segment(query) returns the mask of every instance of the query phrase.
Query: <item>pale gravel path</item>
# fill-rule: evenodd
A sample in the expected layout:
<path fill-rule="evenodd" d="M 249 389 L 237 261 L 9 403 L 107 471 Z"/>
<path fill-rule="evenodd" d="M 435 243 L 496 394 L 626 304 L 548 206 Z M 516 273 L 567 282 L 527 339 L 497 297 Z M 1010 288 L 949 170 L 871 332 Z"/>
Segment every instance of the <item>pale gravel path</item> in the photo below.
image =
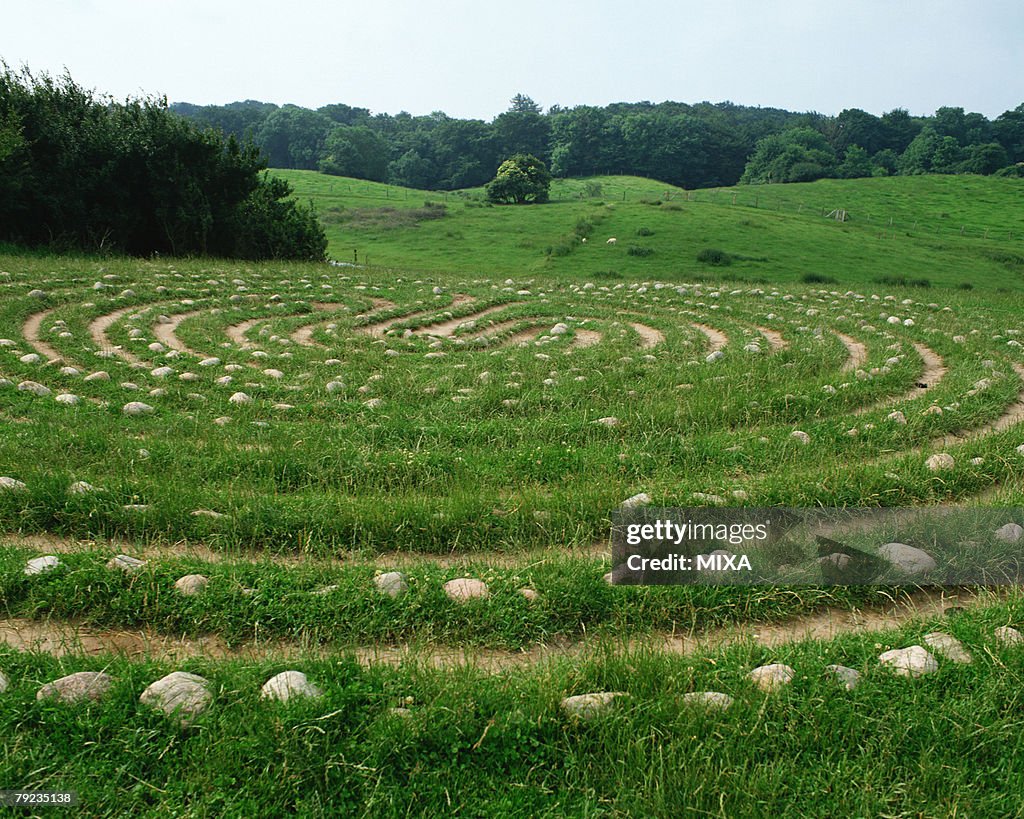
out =
<path fill-rule="evenodd" d="M 47 363 L 56 363 L 64 361 L 64 356 L 53 347 L 41 339 L 41 329 L 43 322 L 47 320 L 56 308 L 52 308 L 30 315 L 24 322 L 22 332 L 28 343 L 47 359 Z"/>
<path fill-rule="evenodd" d="M 867 360 L 867 348 L 863 343 L 850 336 L 837 331 L 833 331 L 836 336 L 846 348 L 848 352 L 848 358 L 840 368 L 840 372 L 845 372 L 852 371 L 862 366 Z"/>

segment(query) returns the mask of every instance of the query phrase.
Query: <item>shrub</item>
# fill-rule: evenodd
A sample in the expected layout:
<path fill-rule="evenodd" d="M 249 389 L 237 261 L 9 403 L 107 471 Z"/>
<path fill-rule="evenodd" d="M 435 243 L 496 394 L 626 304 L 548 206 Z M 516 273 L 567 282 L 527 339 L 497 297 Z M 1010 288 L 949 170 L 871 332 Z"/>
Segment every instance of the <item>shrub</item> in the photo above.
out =
<path fill-rule="evenodd" d="M 653 236 L 654 232 L 646 226 L 642 226 L 636 230 L 636 236 L 646 237 Z"/>
<path fill-rule="evenodd" d="M 801 278 L 801 282 L 809 284 L 835 284 L 839 282 L 836 278 L 822 274 L 816 273 L 806 273 Z"/>
<path fill-rule="evenodd" d="M 706 248 L 697 253 L 696 258 L 698 262 L 714 266 L 726 266 L 732 264 L 732 257 L 723 250 L 715 248 Z"/>
<path fill-rule="evenodd" d="M 582 238 L 589 237 L 594 230 L 594 226 L 592 222 L 585 218 L 580 218 L 575 225 L 574 232 L 577 238 Z"/>
<path fill-rule="evenodd" d="M 627 255 L 638 257 L 648 257 L 654 254 L 653 248 L 645 247 L 644 246 L 630 245 L 627 250 Z"/>
<path fill-rule="evenodd" d="M 930 280 L 926 278 L 915 278 L 911 279 L 903 276 L 884 275 L 886 276 L 877 277 L 873 280 L 877 283 L 892 286 L 927 288 L 932 286 Z"/>

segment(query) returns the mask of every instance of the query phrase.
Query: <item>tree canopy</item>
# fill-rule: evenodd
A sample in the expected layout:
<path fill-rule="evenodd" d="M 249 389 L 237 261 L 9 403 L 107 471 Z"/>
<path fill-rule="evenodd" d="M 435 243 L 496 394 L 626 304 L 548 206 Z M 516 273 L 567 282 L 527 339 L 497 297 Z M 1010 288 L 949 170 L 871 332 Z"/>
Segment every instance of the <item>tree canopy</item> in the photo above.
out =
<path fill-rule="evenodd" d="M 487 186 L 487 197 L 492 202 L 502 204 L 523 204 L 548 202 L 549 190 L 552 177 L 544 163 L 533 155 L 518 153 L 506 160 L 499 166 L 496 176 Z"/>

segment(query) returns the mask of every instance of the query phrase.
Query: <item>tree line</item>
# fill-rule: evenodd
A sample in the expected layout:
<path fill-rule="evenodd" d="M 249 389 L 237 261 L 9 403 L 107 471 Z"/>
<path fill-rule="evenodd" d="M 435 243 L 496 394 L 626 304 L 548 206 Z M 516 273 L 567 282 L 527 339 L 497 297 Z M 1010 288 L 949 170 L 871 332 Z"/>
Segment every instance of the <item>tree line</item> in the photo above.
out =
<path fill-rule="evenodd" d="M 323 260 L 328 242 L 311 209 L 290 198 L 291 189 L 284 181 L 265 174 L 266 160 L 256 146 L 215 129 L 204 128 L 171 112 L 165 99 L 147 98 L 115 102 L 78 86 L 70 77 L 33 76 L 27 68 L 15 72 L 0 62 L 0 241 L 26 246 L 133 254 L 205 255 L 253 259 L 278 258 Z"/>
<path fill-rule="evenodd" d="M 314 110 L 249 100 L 215 107 L 176 102 L 171 109 L 196 122 L 257 145 L 272 167 L 305 169 L 423 189 L 448 190 L 483 185 L 493 178 L 500 163 L 516 153 L 540 158 L 557 178 L 616 173 L 644 176 L 688 188 L 725 186 L 740 183 L 808 181 L 816 178 L 928 173 L 1020 174 L 1024 155 L 1024 104 L 993 119 L 947 106 L 926 117 L 912 116 L 902 108 L 878 116 L 853 108 L 832 116 L 722 103 L 617 103 L 606 106 L 553 107 L 545 111 L 527 95 L 516 94 L 509 108 L 491 121 L 452 118 L 440 111 L 427 115 L 373 113 L 368 109 L 333 103 Z"/>

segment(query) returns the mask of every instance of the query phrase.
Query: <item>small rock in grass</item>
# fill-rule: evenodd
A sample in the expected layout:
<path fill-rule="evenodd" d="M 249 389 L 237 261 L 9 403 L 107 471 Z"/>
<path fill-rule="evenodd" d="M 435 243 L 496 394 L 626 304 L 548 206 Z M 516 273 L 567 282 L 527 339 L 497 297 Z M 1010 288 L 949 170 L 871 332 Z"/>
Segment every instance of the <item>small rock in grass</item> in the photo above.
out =
<path fill-rule="evenodd" d="M 105 371 L 98 371 L 86 376 L 83 380 L 86 382 L 109 381 L 111 376 Z"/>
<path fill-rule="evenodd" d="M 714 363 L 724 358 L 726 354 L 720 350 L 716 350 L 709 354 L 705 358 L 705 363 Z"/>
<path fill-rule="evenodd" d="M 77 406 L 80 402 L 80 398 L 76 395 L 69 393 L 61 393 L 54 398 L 55 402 L 68 406 Z"/>
<path fill-rule="evenodd" d="M 617 417 L 610 416 L 606 417 L 600 418 L 592 422 L 593 424 L 597 424 L 609 427 L 616 427 L 620 425 L 620 421 Z"/>
<path fill-rule="evenodd" d="M 154 407 L 143 402 L 129 402 L 124 405 L 122 411 L 124 415 L 131 416 L 138 416 L 150 414 L 154 413 Z"/>
<path fill-rule="evenodd" d="M 53 392 L 48 387 L 33 381 L 22 381 L 17 386 L 18 390 L 31 393 L 39 397 L 44 397 L 49 395 Z"/>
<path fill-rule="evenodd" d="M 948 634 L 940 632 L 932 632 L 924 636 L 924 643 L 938 654 L 953 662 L 969 665 L 972 661 L 972 656 L 957 639 Z"/>
<path fill-rule="evenodd" d="M 140 703 L 156 708 L 170 716 L 177 716 L 182 726 L 187 726 L 192 720 L 206 709 L 212 698 L 208 688 L 208 682 L 203 677 L 182 671 L 176 671 L 156 681 L 146 688 L 140 697 Z"/>
<path fill-rule="evenodd" d="M 650 504 L 651 500 L 650 496 L 646 493 L 640 493 L 626 499 L 620 504 L 619 509 L 623 511 L 643 506 Z"/>
<path fill-rule="evenodd" d="M 28 294 L 29 297 L 39 299 L 44 299 L 47 297 L 47 293 L 40 289 L 32 289 Z"/>
<path fill-rule="evenodd" d="M 480 599 L 489 597 L 489 591 L 485 582 L 475 578 L 457 578 L 444 583 L 444 593 L 452 600 L 458 602 L 465 602 L 474 599 Z"/>
<path fill-rule="evenodd" d="M 61 562 L 57 556 L 51 555 L 47 555 L 31 559 L 27 562 L 24 571 L 25 576 L 31 576 L 43 573 L 54 569 L 61 565 Z"/>
<path fill-rule="evenodd" d="M 10 686 L 10 682 L 6 675 L 2 672 L 0 672 L 0 694 L 4 693 Z"/>
<path fill-rule="evenodd" d="M 169 376 L 173 374 L 174 370 L 170 367 L 166 366 L 162 366 L 156 368 L 151 371 L 151 375 L 158 378 L 164 378 Z"/>
<path fill-rule="evenodd" d="M 1024 528 L 1014 522 L 1010 522 L 1001 527 L 994 532 L 994 537 L 999 540 L 1006 543 L 1011 544 L 1019 542 L 1024 536 Z"/>
<path fill-rule="evenodd" d="M 81 495 L 90 494 L 101 490 L 85 481 L 78 481 L 72 484 L 71 484 L 68 490 L 68 494 L 75 495 Z"/>
<path fill-rule="evenodd" d="M 232 421 L 231 417 L 227 416 L 221 416 L 215 419 L 214 419 L 213 423 L 219 426 L 224 426 Z"/>
<path fill-rule="evenodd" d="M 769 664 L 754 669 L 746 675 L 752 682 L 764 691 L 773 691 L 791 682 L 795 675 L 794 669 L 784 664 Z"/>
<path fill-rule="evenodd" d="M 114 680 L 107 673 L 83 671 L 67 675 L 42 686 L 38 691 L 36 697 L 38 701 L 52 698 L 65 703 L 73 703 L 85 700 L 98 701 L 110 688 Z"/>
<path fill-rule="evenodd" d="M 340 587 L 336 584 L 331 584 L 309 592 L 315 596 L 325 596 L 337 591 Z"/>
<path fill-rule="evenodd" d="M 806 432 L 798 430 L 794 430 L 790 435 L 790 437 L 802 444 L 806 445 L 810 443 L 810 436 Z"/>
<path fill-rule="evenodd" d="M 1024 644 L 1024 636 L 1016 629 L 1010 626 L 1003 626 L 995 629 L 994 635 L 999 642 L 1008 646 L 1018 646 Z"/>
<path fill-rule="evenodd" d="M 901 425 L 907 425 L 907 420 L 903 412 L 899 411 L 894 411 L 887 416 L 887 420 L 894 422 Z"/>
<path fill-rule="evenodd" d="M 1016 448 L 1016 452 L 1021 455 L 1024 456 L 1024 443 Z"/>
<path fill-rule="evenodd" d="M 938 670 L 938 664 L 934 656 L 924 648 L 918 645 L 914 645 L 907 648 L 890 650 L 879 655 L 879 663 L 890 668 L 894 673 L 900 676 L 911 677 L 915 678 Z"/>
<path fill-rule="evenodd" d="M 949 453 L 938 453 L 929 457 L 926 461 L 926 466 L 929 470 L 934 471 L 947 470 L 955 467 L 955 460 Z"/>
<path fill-rule="evenodd" d="M 398 571 L 384 572 L 373 579 L 375 586 L 379 592 L 392 598 L 396 598 L 408 590 L 408 585 L 404 574 Z"/>
<path fill-rule="evenodd" d="M 29 353 L 20 357 L 19 359 L 22 363 L 31 364 L 38 363 L 42 360 L 40 356 L 36 353 Z"/>
<path fill-rule="evenodd" d="M 369 409 L 377 409 L 383 405 L 383 400 L 379 398 L 373 398 L 364 402 L 364 406 L 365 406 Z"/>
<path fill-rule="evenodd" d="M 0 476 L 0 490 L 15 492 L 22 492 L 27 490 L 27 485 L 18 480 L 8 476 Z"/>
<path fill-rule="evenodd" d="M 566 697 L 559 703 L 563 711 L 567 716 L 585 720 L 601 716 L 608 713 L 614 705 L 616 699 L 629 696 L 623 692 L 597 692 Z"/>
<path fill-rule="evenodd" d="M 934 570 L 937 566 L 936 561 L 927 553 L 920 549 L 898 542 L 883 544 L 878 553 L 894 566 L 909 574 L 923 574 Z"/>
<path fill-rule="evenodd" d="M 826 667 L 826 672 L 833 674 L 837 681 L 841 684 L 848 690 L 853 690 L 859 682 L 860 675 L 858 671 L 852 668 L 837 664 L 833 664 Z"/>
<path fill-rule="evenodd" d="M 262 699 L 272 699 L 285 702 L 294 697 L 301 697 L 315 699 L 322 697 L 323 693 L 319 688 L 311 684 L 304 673 L 296 670 L 289 670 L 280 673 L 271 678 L 262 686 L 261 695 Z"/>
<path fill-rule="evenodd" d="M 730 707 L 733 702 L 733 698 L 723 692 L 709 691 L 703 692 L 692 692 L 688 693 L 683 696 L 683 703 L 690 705 L 695 705 L 710 710 L 725 710 Z"/>
<path fill-rule="evenodd" d="M 210 358 L 205 358 L 198 362 L 198 366 L 203 367 L 210 367 L 217 366 L 221 363 L 221 359 L 214 357 L 208 357 Z"/>
<path fill-rule="evenodd" d="M 113 570 L 121 570 L 129 574 L 135 574 L 143 568 L 146 562 L 140 559 L 126 555 L 117 555 L 106 564 L 106 568 Z M 143 510 L 149 506 L 142 506 Z"/>
<path fill-rule="evenodd" d="M 227 516 L 223 514 L 215 511 L 203 509 L 192 510 L 190 514 L 194 517 L 205 517 L 213 519 L 221 519 Z"/>
<path fill-rule="evenodd" d="M 527 587 L 519 588 L 517 592 L 529 602 L 536 602 L 539 598 L 539 594 L 534 589 Z"/>
<path fill-rule="evenodd" d="M 175 587 L 183 596 L 194 596 L 198 595 L 204 591 L 210 581 L 206 576 L 199 574 L 191 574 L 179 578 L 175 583 Z"/>
<path fill-rule="evenodd" d="M 243 392 L 235 392 L 229 399 L 230 403 L 241 405 L 246 404 L 251 404 L 253 400 L 249 395 Z"/>

